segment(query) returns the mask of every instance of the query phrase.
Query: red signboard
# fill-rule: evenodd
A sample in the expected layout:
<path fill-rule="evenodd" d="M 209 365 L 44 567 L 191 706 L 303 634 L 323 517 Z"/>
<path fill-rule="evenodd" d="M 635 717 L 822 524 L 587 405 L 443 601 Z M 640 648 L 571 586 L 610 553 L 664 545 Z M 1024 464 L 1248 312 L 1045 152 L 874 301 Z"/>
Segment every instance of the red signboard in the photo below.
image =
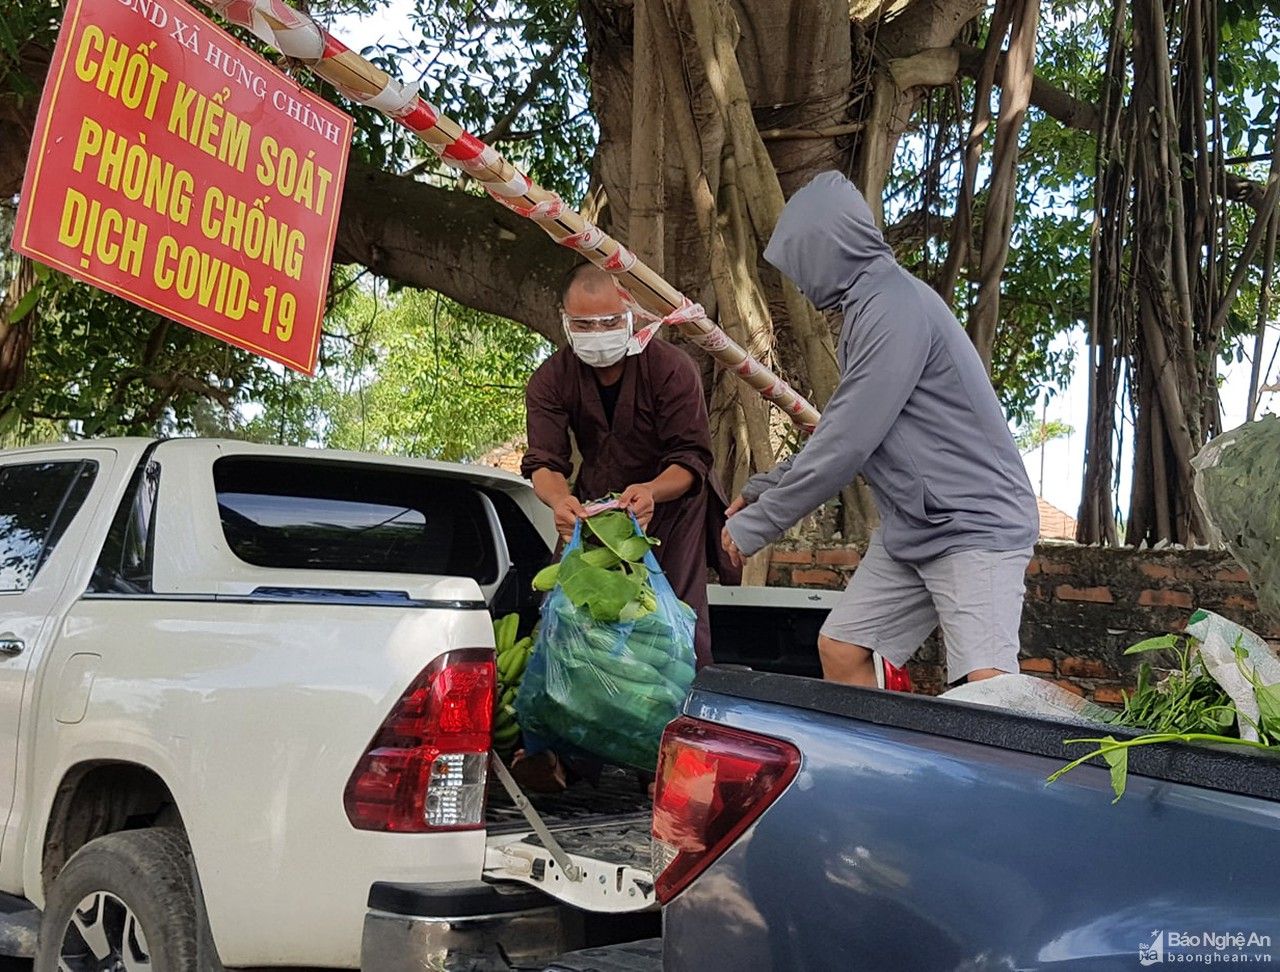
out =
<path fill-rule="evenodd" d="M 46 83 L 25 177 L 13 246 L 19 252 L 185 324 L 309 374 L 315 371 L 323 310 L 352 126 L 350 117 L 299 86 L 180 0 L 70 0 Z"/>

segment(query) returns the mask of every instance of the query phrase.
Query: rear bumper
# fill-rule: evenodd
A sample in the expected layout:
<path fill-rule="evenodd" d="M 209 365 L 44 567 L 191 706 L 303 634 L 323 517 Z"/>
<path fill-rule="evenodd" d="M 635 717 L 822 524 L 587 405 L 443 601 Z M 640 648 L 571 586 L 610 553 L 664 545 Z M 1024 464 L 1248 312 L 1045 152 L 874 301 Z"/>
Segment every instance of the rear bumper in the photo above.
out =
<path fill-rule="evenodd" d="M 507 972 L 513 967 L 539 968 L 551 958 L 581 945 L 581 920 L 577 915 L 540 891 L 516 885 L 496 885 L 479 882 L 412 884 L 377 883 L 371 888 L 362 939 L 361 967 L 364 972 L 421 972 L 424 968 L 465 972 Z"/>
<path fill-rule="evenodd" d="M 454 972 L 510 972 L 514 969 L 535 972 L 549 967 L 564 972 L 653 972 L 661 968 L 660 953 L 634 950 L 660 932 L 661 915 L 655 910 L 617 914 L 590 913 L 561 903 L 540 890 L 513 883 L 458 882 L 421 884 L 379 883 L 371 887 L 363 931 L 361 967 L 364 972 L 422 972 L 426 969 Z M 612 965 L 550 964 L 556 962 L 609 961 Z M 638 955 L 651 957 L 660 956 L 647 964 L 636 964 Z"/>
<path fill-rule="evenodd" d="M 583 950 L 558 957 L 546 966 L 544 972 L 662 972 L 662 948 L 661 939 L 655 938 L 630 943 Z"/>

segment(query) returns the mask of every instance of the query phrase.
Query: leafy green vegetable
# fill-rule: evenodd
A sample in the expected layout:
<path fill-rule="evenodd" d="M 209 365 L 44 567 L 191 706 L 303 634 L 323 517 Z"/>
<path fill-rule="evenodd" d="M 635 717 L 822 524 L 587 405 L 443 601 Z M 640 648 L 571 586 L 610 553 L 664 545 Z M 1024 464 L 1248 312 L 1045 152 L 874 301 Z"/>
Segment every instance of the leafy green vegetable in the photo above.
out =
<path fill-rule="evenodd" d="M 1174 651 L 1177 664 L 1162 680 L 1157 681 L 1150 663 L 1144 661 L 1139 668 L 1134 692 L 1126 695 L 1123 709 L 1116 717 L 1115 724 L 1149 731 L 1132 739 L 1118 740 L 1113 736 L 1065 740 L 1067 745 L 1089 744 L 1095 748 L 1047 777 L 1050 784 L 1091 759 L 1102 758 L 1108 766 L 1116 802 L 1124 795 L 1127 781 L 1129 750 L 1135 746 L 1174 742 L 1237 745 L 1271 750 L 1280 745 L 1280 684 L 1263 686 L 1251 675 L 1260 712 L 1257 742 L 1241 739 L 1237 733 L 1241 714 L 1223 688 L 1207 672 L 1197 654 L 1198 644 L 1194 638 L 1172 635 L 1146 640 L 1128 649 L 1125 654 Z M 1238 645 L 1236 654 L 1243 672 L 1245 660 Z"/>
<path fill-rule="evenodd" d="M 1280 740 L 1280 682 L 1269 686 L 1259 687 L 1255 685 L 1255 695 L 1260 709 L 1260 736 L 1264 738 L 1268 737 L 1275 740 Z"/>
<path fill-rule="evenodd" d="M 1119 741 L 1111 736 L 1096 738 L 1081 738 L 1064 740 L 1067 745 L 1091 744 L 1096 748 L 1056 771 L 1047 778 L 1047 783 L 1053 783 L 1072 770 L 1094 758 L 1102 757 L 1111 768 L 1111 785 L 1117 801 L 1124 795 L 1127 779 L 1127 753 L 1132 747 L 1176 742 L 1232 745 L 1269 750 L 1274 748 L 1266 743 L 1207 733 L 1153 733 Z M 1115 755 L 1120 752 L 1126 753 L 1123 762 Z"/>
<path fill-rule="evenodd" d="M 1174 649 L 1179 647 L 1181 640 L 1177 635 L 1167 635 L 1145 640 L 1134 645 L 1125 650 L 1124 655 L 1130 655 L 1162 650 Z"/>
<path fill-rule="evenodd" d="M 1111 783 L 1113 791 L 1116 795 L 1113 803 L 1119 800 L 1123 795 L 1127 781 L 1128 756 L 1129 748 L 1118 746 L 1103 753 L 1103 757 L 1109 766 Z"/>
<path fill-rule="evenodd" d="M 533 578 L 533 587 L 540 591 L 550 591 L 558 584 L 575 606 L 588 610 L 594 620 L 610 622 L 639 620 L 656 609 L 656 600 L 644 559 L 659 542 L 638 532 L 630 515 L 622 511 L 610 510 L 588 518 L 581 536 L 582 545 L 565 556 L 560 563 L 545 568 Z"/>
<path fill-rule="evenodd" d="M 1171 635 L 1145 641 L 1128 648 L 1126 654 L 1175 650 L 1178 664 L 1162 682 L 1156 683 L 1151 665 L 1144 661 L 1140 667 L 1134 692 L 1126 695 L 1124 708 L 1115 721 L 1119 724 L 1159 732 L 1199 732 L 1222 733 L 1236 722 L 1236 710 L 1229 696 L 1207 672 L 1195 656 L 1191 639 Z"/>
<path fill-rule="evenodd" d="M 620 571 L 591 566 L 584 563 L 581 568 L 560 581 L 565 594 L 575 606 L 588 608 L 593 619 L 600 621 L 618 621 L 625 608 L 632 602 L 638 600 L 640 585 L 635 579 Z"/>

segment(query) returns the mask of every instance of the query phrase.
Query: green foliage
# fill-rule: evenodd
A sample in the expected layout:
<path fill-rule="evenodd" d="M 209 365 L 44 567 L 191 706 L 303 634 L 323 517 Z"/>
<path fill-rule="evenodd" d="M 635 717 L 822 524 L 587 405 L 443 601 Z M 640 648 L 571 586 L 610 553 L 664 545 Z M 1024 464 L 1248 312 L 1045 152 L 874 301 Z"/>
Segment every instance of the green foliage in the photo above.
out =
<path fill-rule="evenodd" d="M 1117 719 L 1118 723 L 1159 733 L 1174 732 L 1226 733 L 1236 722 L 1236 710 L 1229 696 L 1195 657 L 1189 641 L 1173 636 L 1145 641 L 1128 649 L 1127 654 L 1174 650 L 1179 664 L 1161 681 L 1156 683 L 1150 663 L 1144 661 L 1140 667 L 1134 692 L 1126 695 L 1123 710 Z"/>
<path fill-rule="evenodd" d="M 519 325 L 467 309 L 434 294 L 406 289 L 388 296 L 348 268 L 336 268 L 335 287 L 343 292 L 330 304 L 318 376 L 309 379 L 50 271 L 38 305 L 39 320 L 24 377 L 17 390 L 0 398 L 0 445 L 10 446 L 57 439 L 117 435 L 183 435 L 227 436 L 265 442 L 388 452 L 450 460 L 469 459 L 523 431 L 523 389 L 531 372 L 550 349 L 541 338 Z"/>
<path fill-rule="evenodd" d="M 528 378 L 550 348 L 541 338 L 520 325 L 473 311 L 435 294 L 407 289 L 388 295 L 384 289 L 355 284 L 334 305 L 327 320 L 321 374 L 314 380 L 285 374 L 262 392 L 261 409 L 240 431 L 253 440 L 316 445 L 361 451 L 378 451 L 452 461 L 472 458 L 520 434 L 524 428 L 523 391 Z"/>
<path fill-rule="evenodd" d="M 493 140 L 503 153 L 540 183 L 574 201 L 584 194 L 596 139 L 596 125 L 588 110 L 585 38 L 571 0 L 511 0 L 494 5 L 464 0 L 415 0 L 404 24 L 389 23 L 382 41 L 359 52 L 375 65 L 406 81 L 421 81 L 423 95 L 475 135 Z M 354 148 L 357 156 L 378 167 L 413 172 L 443 184 L 460 185 L 455 172 L 442 164 L 413 137 L 380 114 L 348 105 L 356 121 Z M 332 90 L 320 87 L 325 96 L 342 103 Z M 369 9 L 385 9 L 386 3 L 370 2 Z"/>
<path fill-rule="evenodd" d="M 57 438 L 114 435 L 188 434 L 224 430 L 231 418 L 230 407 L 256 399 L 272 377 L 271 369 L 260 359 L 50 270 L 40 284 L 39 298 L 25 317 L 34 317 L 33 341 L 22 380 L 15 390 L 0 397 L 0 415 L 6 416 L 3 444 L 10 445 Z"/>
<path fill-rule="evenodd" d="M 38 95 L 36 88 L 20 71 L 20 52 L 28 46 L 52 49 L 61 20 L 62 4 L 56 0 L 23 0 L 19 3 L 7 4 L 0 20 L 0 96 L 12 93 L 25 98 Z"/>
<path fill-rule="evenodd" d="M 1257 741 L 1242 739 L 1235 732 L 1243 716 L 1216 680 L 1207 672 L 1197 653 L 1199 644 L 1194 638 L 1171 635 L 1147 640 L 1129 648 L 1125 654 L 1142 654 L 1172 651 L 1177 663 L 1160 682 L 1154 680 L 1150 663 L 1141 664 L 1134 693 L 1126 694 L 1124 708 L 1114 719 L 1115 724 L 1140 729 L 1142 734 L 1118 740 L 1114 735 L 1064 740 L 1067 745 L 1090 745 L 1091 751 L 1060 768 L 1046 779 L 1049 784 L 1094 758 L 1102 758 L 1109 768 L 1115 803 L 1123 797 L 1127 784 L 1129 750 L 1139 746 L 1172 743 L 1242 746 L 1275 752 L 1280 746 L 1280 684 L 1263 686 L 1252 669 L 1244 666 L 1241 658 L 1241 671 L 1251 681 L 1260 712 Z M 1237 658 L 1244 654 L 1237 641 Z"/>
<path fill-rule="evenodd" d="M 1074 429 L 1071 425 L 1057 420 L 1046 421 L 1040 420 L 1022 429 L 1015 438 L 1019 451 L 1025 454 L 1035 450 L 1047 443 L 1070 435 L 1074 433 Z"/>

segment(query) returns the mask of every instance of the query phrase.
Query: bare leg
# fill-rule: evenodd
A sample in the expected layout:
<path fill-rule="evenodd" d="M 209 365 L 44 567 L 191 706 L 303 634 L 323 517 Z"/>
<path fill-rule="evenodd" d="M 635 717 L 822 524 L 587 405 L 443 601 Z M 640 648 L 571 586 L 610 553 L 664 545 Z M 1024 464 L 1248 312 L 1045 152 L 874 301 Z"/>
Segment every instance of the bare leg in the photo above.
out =
<path fill-rule="evenodd" d="M 836 640 L 821 634 L 818 639 L 818 648 L 825 680 L 851 685 L 869 687 L 876 687 L 877 683 L 873 652 L 866 648 Z"/>
<path fill-rule="evenodd" d="M 991 678 L 1008 673 L 1000 669 L 988 668 L 978 669 L 971 672 L 967 675 L 967 682 L 973 682 Z"/>

